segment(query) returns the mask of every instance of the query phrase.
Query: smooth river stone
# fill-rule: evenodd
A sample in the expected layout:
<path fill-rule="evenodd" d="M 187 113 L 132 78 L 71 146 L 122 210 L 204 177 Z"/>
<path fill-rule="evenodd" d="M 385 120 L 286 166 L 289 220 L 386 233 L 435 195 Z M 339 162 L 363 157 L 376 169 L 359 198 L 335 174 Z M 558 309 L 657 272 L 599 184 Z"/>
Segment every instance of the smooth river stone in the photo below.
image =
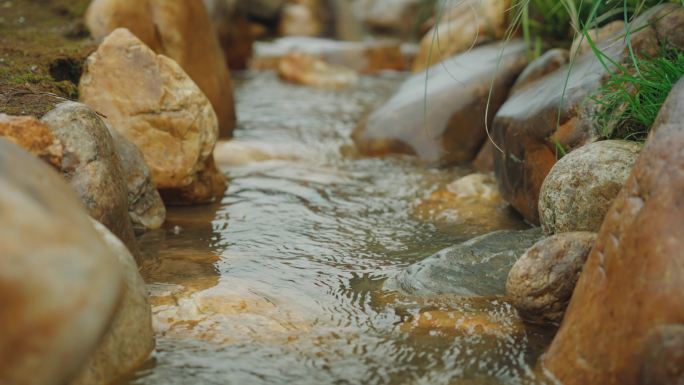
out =
<path fill-rule="evenodd" d="M 467 297 L 480 296 L 494 296 L 505 295 L 506 280 L 510 270 L 519 257 L 529 248 L 543 237 L 540 227 L 519 231 L 503 230 L 484 235 L 441 251 L 416 264 L 412 265 L 387 281 L 385 285 L 387 289 L 400 291 L 412 295 L 432 295 L 449 294 Z"/>
<path fill-rule="evenodd" d="M 360 151 L 364 154 L 378 156 L 393 153 L 413 154 L 430 163 L 451 164 L 473 161 L 486 138 L 486 128 L 485 115 L 490 124 L 499 107 L 503 104 L 514 81 L 527 64 L 527 54 L 524 42 L 512 41 L 504 46 L 498 43 L 476 48 L 432 67 L 425 73 L 416 74 L 407 79 L 392 98 L 368 116 L 353 133 L 353 138 Z M 492 90 L 490 99 L 490 86 Z"/>
<path fill-rule="evenodd" d="M 43 162 L 7 141 L 0 138 L 0 278 L 0 384 L 17 385 L 63 385 L 80 368 L 107 328 L 119 302 L 122 291 L 122 277 L 117 258 L 102 240 L 92 226 L 90 217 L 71 188 L 60 175 Z"/>

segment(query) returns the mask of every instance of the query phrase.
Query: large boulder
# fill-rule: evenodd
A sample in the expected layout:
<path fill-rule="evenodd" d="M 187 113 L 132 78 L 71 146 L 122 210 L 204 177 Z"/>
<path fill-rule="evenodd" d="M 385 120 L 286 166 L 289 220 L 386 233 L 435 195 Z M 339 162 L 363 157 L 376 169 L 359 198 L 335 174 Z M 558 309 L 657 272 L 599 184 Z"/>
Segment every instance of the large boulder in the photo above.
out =
<path fill-rule="evenodd" d="M 542 362 L 546 370 L 565 385 L 584 384 L 623 385 L 639 384 L 639 369 L 648 360 L 642 354 L 650 343 L 649 336 L 663 326 L 684 323 L 684 244 L 684 194 L 684 125 L 684 80 L 680 80 L 671 93 L 625 185 L 606 216 L 596 243 L 588 258 L 560 328 Z M 665 367 L 672 363 L 661 362 Z"/>
<path fill-rule="evenodd" d="M 101 41 L 117 28 L 127 28 L 155 52 L 169 57 L 178 63 L 200 88 L 211 102 L 217 115 L 221 136 L 230 136 L 235 126 L 235 114 L 232 81 L 209 17 L 202 1 L 192 0 L 177 0 L 173 1 L 161 0 L 93 0 L 85 15 L 86 24 L 93 36 Z"/>
<path fill-rule="evenodd" d="M 108 229 L 94 220 L 93 225 L 103 241 L 117 257 L 124 279 L 124 294 L 108 330 L 77 376 L 69 384 L 74 385 L 108 385 L 137 368 L 145 361 L 154 348 L 155 343 L 151 315 L 151 308 L 146 286 L 139 272 L 136 261 L 123 244 Z"/>
<path fill-rule="evenodd" d="M 541 240 L 525 252 L 521 258 L 514 265 L 509 273 L 506 285 L 506 291 L 512 303 L 523 317 L 530 321 L 543 323 L 548 322 L 556 323 L 560 322 L 570 299 L 587 257 L 596 240 L 596 233 L 584 232 L 570 232 L 560 234 Z"/>
<path fill-rule="evenodd" d="M 252 49 L 254 38 L 248 16 L 249 11 L 248 9 L 250 1 L 226 0 L 204 0 L 205 7 L 212 22 L 216 36 L 221 47 L 227 64 L 230 69 L 234 69 L 241 70 L 247 68 L 248 61 L 252 54 Z"/>
<path fill-rule="evenodd" d="M 424 74 L 416 74 L 406 80 L 393 97 L 367 117 L 354 133 L 353 137 L 360 151 L 370 155 L 382 155 L 390 153 L 403 153 L 414 154 L 429 162 L 443 164 L 463 163 L 473 160 L 486 139 L 486 125 L 491 123 L 495 113 L 506 99 L 510 88 L 527 63 L 527 54 L 525 44 L 519 40 L 503 45 L 497 43 L 476 48 L 432 67 Z"/>
<path fill-rule="evenodd" d="M 597 44 L 607 58 L 601 60 L 591 51 L 575 58 L 573 62 L 516 90 L 499 110 L 494 121 L 492 132 L 494 143 L 504 151 L 495 153 L 495 170 L 503 196 L 531 223 L 539 223 L 538 203 L 541 186 L 546 176 L 562 153 L 567 153 L 598 139 L 592 116 L 597 107 L 590 97 L 608 77 L 608 73 L 616 68 L 613 63 L 626 63 L 631 60 L 630 50 L 625 41 L 623 32 L 618 32 Z M 632 22 L 630 27 L 631 47 L 636 54 L 656 56 L 664 43 L 684 50 L 684 30 L 681 26 L 684 19 L 684 7 L 674 4 L 665 4 L 649 10 Z M 548 60 L 547 56 L 539 60 Z"/>
<path fill-rule="evenodd" d="M 107 328 L 120 298 L 122 286 L 122 277 L 116 257 L 93 229 L 89 217 L 70 186 L 53 170 L 41 161 L 5 140 L 0 138 L 0 260 L 0 364 L 0 383 L 16 385 L 63 385 L 79 368 Z"/>
<path fill-rule="evenodd" d="M 512 266 L 524 252 L 542 238 L 542 234 L 539 228 L 519 231 L 503 230 L 478 237 L 441 251 L 434 255 L 407 268 L 386 282 L 384 287 L 413 295 L 434 295 L 449 294 L 467 297 L 480 296 L 495 296 L 504 295 L 506 278 Z"/>
<path fill-rule="evenodd" d="M 193 184 L 202 183 L 200 175 L 206 178 L 212 171 L 212 151 L 217 140 L 218 126 L 215 114 L 208 100 L 197 86 L 174 61 L 162 55 L 157 55 L 141 41 L 126 29 L 117 29 L 103 41 L 98 50 L 89 57 L 80 84 L 81 99 L 106 116 L 114 129 L 137 145 L 142 152 L 157 187 L 162 190 L 194 190 Z M 189 203 L 211 202 L 223 194 L 226 185 L 224 180 L 215 189 L 196 196 L 186 196 Z M 131 90 L 138 90 L 132 98 Z M 223 179 L 219 173 L 216 178 Z"/>
<path fill-rule="evenodd" d="M 420 51 L 413 64 L 413 72 L 420 72 L 433 65 L 482 43 L 493 40 L 497 40 L 503 37 L 507 27 L 507 13 L 511 4 L 511 0 L 466 0 L 455 2 L 439 2 L 438 19 L 436 25 L 424 35 L 420 43 Z"/>
<path fill-rule="evenodd" d="M 640 143 L 621 140 L 607 140 L 592 143 L 572 152 L 564 157 L 554 165 L 542 184 L 539 201 L 539 211 L 541 226 L 546 234 L 552 234 L 575 231 L 598 232 L 605 215 L 624 184 L 642 147 Z"/>
<path fill-rule="evenodd" d="M 133 255 L 139 258 L 140 254 L 129 215 L 128 191 L 125 174 L 111 136 L 104 122 L 96 112 L 86 105 L 75 102 L 62 102 L 40 120 L 48 126 L 53 134 L 62 143 L 64 154 L 58 168 L 76 192 L 92 217 L 106 226 L 125 243 Z"/>

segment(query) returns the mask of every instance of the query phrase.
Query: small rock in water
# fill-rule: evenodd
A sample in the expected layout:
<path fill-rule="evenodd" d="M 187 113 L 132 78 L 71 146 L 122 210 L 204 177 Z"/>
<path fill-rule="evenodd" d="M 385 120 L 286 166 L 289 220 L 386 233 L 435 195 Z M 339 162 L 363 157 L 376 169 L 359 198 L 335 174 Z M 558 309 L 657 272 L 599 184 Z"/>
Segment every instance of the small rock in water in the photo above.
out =
<path fill-rule="evenodd" d="M 589 144 L 570 153 L 557 162 L 550 171 L 541 187 L 539 202 L 540 225 L 546 234 L 552 234 L 576 231 L 598 232 L 605 215 L 624 184 L 642 147 L 641 143 L 619 140 L 607 140 Z"/>
<path fill-rule="evenodd" d="M 354 85 L 358 81 L 358 76 L 353 70 L 340 66 L 331 65 L 313 56 L 297 53 L 293 53 L 280 58 L 278 65 L 278 74 L 282 80 L 294 83 L 299 84 L 322 88 L 340 89 Z"/>
<path fill-rule="evenodd" d="M 386 289 L 396 290 L 413 295 L 427 295 L 450 294 L 467 297 L 480 296 L 497 296 L 505 294 L 505 284 L 507 276 L 512 266 L 524 252 L 542 238 L 541 228 L 517 231 L 503 230 L 484 235 L 441 251 L 434 255 L 409 267 L 386 282 Z"/>
<path fill-rule="evenodd" d="M 564 313 L 588 255 L 596 240 L 596 234 L 588 232 L 570 232 L 555 235 L 540 241 L 530 248 L 515 264 L 509 273 L 506 285 L 506 291 L 513 304 L 524 318 L 530 321 L 542 323 L 546 322 L 559 323 L 562 319 Z"/>

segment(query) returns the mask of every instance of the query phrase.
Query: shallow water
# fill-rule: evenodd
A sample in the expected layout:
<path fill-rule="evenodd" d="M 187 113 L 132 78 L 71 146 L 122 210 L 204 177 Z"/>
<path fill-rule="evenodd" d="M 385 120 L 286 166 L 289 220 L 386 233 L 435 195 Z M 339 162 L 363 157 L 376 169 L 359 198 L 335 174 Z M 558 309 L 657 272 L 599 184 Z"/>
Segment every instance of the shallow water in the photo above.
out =
<path fill-rule="evenodd" d="M 466 169 L 432 170 L 408 158 L 364 159 L 354 155 L 349 137 L 352 129 L 367 109 L 387 97 L 401 81 L 401 74 L 364 79 L 351 90 L 332 92 L 281 84 L 273 74 L 242 74 L 237 81 L 237 106 L 240 122 L 235 135 L 238 142 L 259 143 L 284 157 L 225 168 L 232 182 L 220 205 L 171 209 L 165 228 L 140 237 L 147 259 L 142 270 L 152 295 L 154 322 L 158 332 L 157 349 L 151 360 L 126 383 L 151 385 L 198 384 L 513 384 L 522 382 L 549 338 L 544 332 L 523 326 L 510 305 L 500 298 L 460 299 L 450 298 L 412 298 L 382 290 L 382 281 L 406 266 L 478 233 L 478 228 L 439 228 L 411 216 L 411 208 L 417 199 L 467 173 Z"/>

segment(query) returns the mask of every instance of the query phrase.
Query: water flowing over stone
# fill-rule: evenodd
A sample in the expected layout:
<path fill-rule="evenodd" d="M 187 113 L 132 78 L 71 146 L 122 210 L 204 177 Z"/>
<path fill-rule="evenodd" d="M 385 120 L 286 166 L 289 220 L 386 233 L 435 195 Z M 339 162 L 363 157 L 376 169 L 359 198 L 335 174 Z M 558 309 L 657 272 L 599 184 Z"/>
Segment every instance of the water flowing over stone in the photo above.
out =
<path fill-rule="evenodd" d="M 0 138 L 0 223 L 3 229 L 0 233 L 0 313 L 0 383 L 16 385 L 63 385 L 79 368 L 106 330 L 121 295 L 122 279 L 116 257 L 93 229 L 88 215 L 71 188 L 61 176 L 41 161 L 5 140 Z"/>
<path fill-rule="evenodd" d="M 210 176 L 221 179 L 212 168 L 212 152 L 217 139 L 218 129 L 216 117 L 209 101 L 195 84 L 174 61 L 162 55 L 157 55 L 126 29 L 118 29 L 105 39 L 96 52 L 89 57 L 81 80 L 80 89 L 82 100 L 107 116 L 112 128 L 137 145 L 150 169 L 155 184 L 162 190 L 182 189 L 186 191 L 196 190 L 194 183 L 206 186 L 205 179 Z M 225 181 L 212 187 L 211 191 L 198 191 L 198 195 L 184 194 L 189 203 L 211 202 L 225 190 Z M 138 90 L 135 98 L 130 98 L 130 90 Z"/>
<path fill-rule="evenodd" d="M 493 44 L 476 48 L 432 67 L 426 73 L 416 74 L 405 81 L 393 97 L 367 117 L 355 131 L 353 138 L 362 153 L 373 155 L 383 155 L 389 153 L 403 153 L 414 154 L 426 161 L 441 164 L 463 163 L 473 160 L 486 138 L 486 125 L 491 122 L 497 109 L 503 104 L 514 81 L 527 63 L 526 45 L 518 40 L 507 44 Z"/>
<path fill-rule="evenodd" d="M 43 117 L 42 122 L 46 124 L 64 147 L 64 154 L 59 169 L 76 192 L 92 217 L 106 226 L 125 243 L 133 255 L 140 259 L 140 254 L 134 234 L 129 214 L 129 203 L 126 177 L 110 133 L 101 117 L 87 105 L 75 102 L 63 102 Z"/>
<path fill-rule="evenodd" d="M 499 110 L 493 124 L 492 134 L 495 144 L 504 151 L 495 153 L 495 170 L 503 196 L 531 223 L 539 223 L 538 203 L 540 186 L 562 152 L 569 152 L 598 139 L 592 119 L 596 104 L 588 99 L 607 78 L 608 70 L 593 52 L 586 52 L 569 64 L 528 84 L 513 94 Z M 684 16 L 684 8 L 675 4 L 664 4 L 648 10 L 631 23 L 631 46 L 634 52 L 655 57 L 663 43 L 674 47 L 684 47 L 684 28 L 680 28 Z M 617 63 L 625 63 L 631 60 L 629 49 L 620 32 L 598 45 L 605 55 Z M 543 57 L 538 60 L 548 60 Z"/>
<path fill-rule="evenodd" d="M 506 278 L 512 266 L 524 252 L 543 237 L 540 228 L 519 231 L 503 230 L 484 235 L 441 251 L 434 255 L 409 267 L 388 281 L 384 287 L 390 289 L 397 290 L 414 295 L 427 295 L 450 294 L 469 297 L 474 296 L 493 296 L 504 295 Z"/>
<path fill-rule="evenodd" d="M 576 231 L 598 232 L 605 215 L 624 184 L 642 147 L 640 143 L 618 140 L 607 140 L 589 144 L 574 151 L 564 157 L 555 164 L 545 179 L 540 191 L 539 208 L 541 226 L 546 234 L 552 234 Z"/>
<path fill-rule="evenodd" d="M 217 115 L 221 136 L 230 136 L 235 126 L 235 118 L 232 82 L 229 71 L 205 8 L 202 1 L 194 0 L 93 0 L 90 5 L 85 17 L 87 26 L 93 37 L 99 40 L 104 39 L 117 28 L 127 28 L 155 52 L 169 57 L 178 63 L 200 88 L 210 101 Z"/>
<path fill-rule="evenodd" d="M 632 385 L 639 383 L 639 370 L 645 358 L 640 354 L 645 348 L 649 334 L 666 325 L 684 323 L 684 253 L 681 246 L 681 237 L 684 232 L 684 208 L 682 192 L 684 188 L 684 135 L 682 102 L 684 95 L 684 80 L 680 80 L 671 93 L 625 185 L 609 211 L 598 235 L 597 242 L 588 258 L 559 331 L 542 362 L 543 366 L 565 385 L 581 384 Z"/>

